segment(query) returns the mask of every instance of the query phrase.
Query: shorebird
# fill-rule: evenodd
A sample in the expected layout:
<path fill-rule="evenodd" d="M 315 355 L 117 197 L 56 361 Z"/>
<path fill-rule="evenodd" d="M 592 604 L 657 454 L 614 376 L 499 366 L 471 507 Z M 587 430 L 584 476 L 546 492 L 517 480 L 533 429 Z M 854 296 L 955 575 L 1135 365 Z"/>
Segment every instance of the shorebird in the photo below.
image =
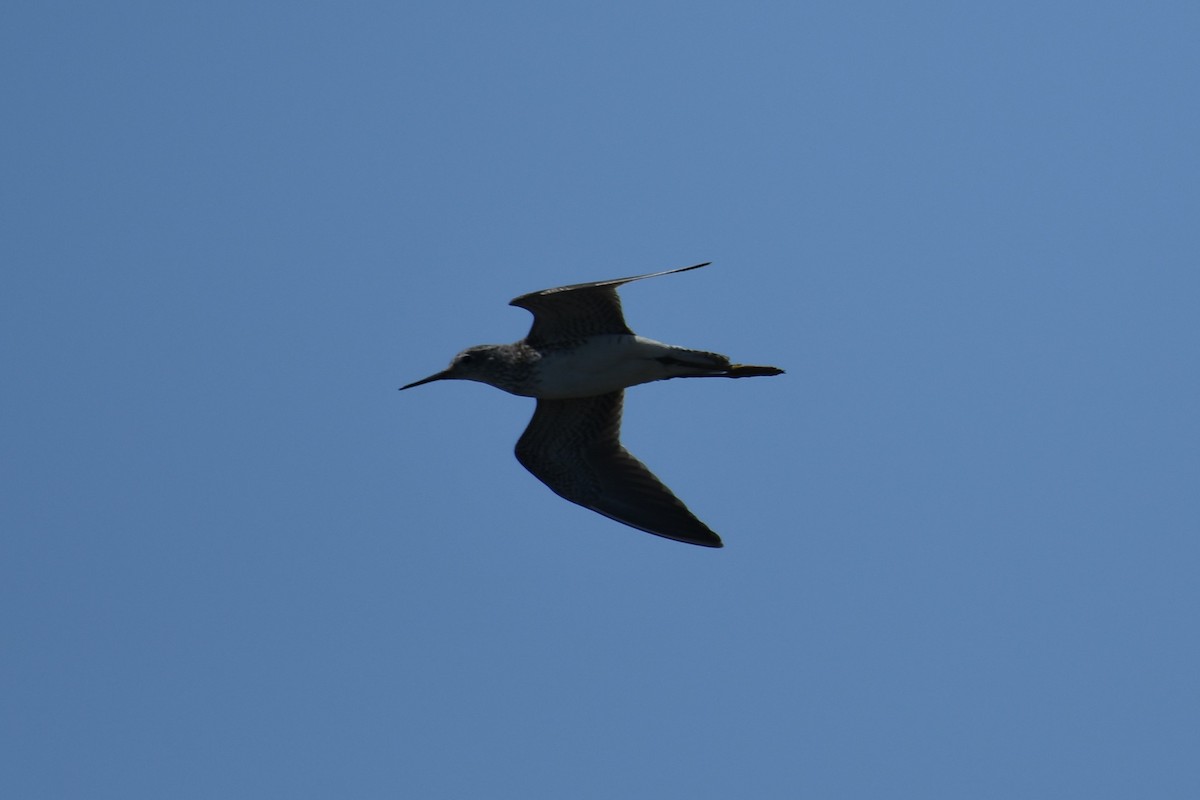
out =
<path fill-rule="evenodd" d="M 616 288 L 633 281 L 697 269 L 707 263 L 637 276 L 565 286 L 521 295 L 509 303 L 532 312 L 535 321 L 525 339 L 511 344 L 473 346 L 456 355 L 448 368 L 402 387 L 401 391 L 439 380 L 474 380 L 517 395 L 537 398 L 536 412 L 514 448 L 517 461 L 559 496 L 627 525 L 658 536 L 707 547 L 723 547 L 720 537 L 699 520 L 657 477 L 620 445 L 620 428 L 624 389 L 638 384 L 681 377 L 740 378 L 783 374 L 777 367 L 734 364 L 725 355 L 673 346 L 633 334 L 624 319 Z"/>

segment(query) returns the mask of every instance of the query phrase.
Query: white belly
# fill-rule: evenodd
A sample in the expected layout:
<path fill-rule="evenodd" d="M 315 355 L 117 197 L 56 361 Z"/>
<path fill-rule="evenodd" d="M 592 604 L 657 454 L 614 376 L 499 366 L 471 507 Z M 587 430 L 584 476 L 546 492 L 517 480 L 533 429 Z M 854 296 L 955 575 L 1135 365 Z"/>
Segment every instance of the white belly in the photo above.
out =
<path fill-rule="evenodd" d="M 570 351 L 546 354 L 539 363 L 539 381 L 535 396 L 547 399 L 562 399 L 600 395 L 643 383 L 695 372 L 694 368 L 681 369 L 678 365 L 662 363 L 659 358 L 692 352 L 641 337 L 630 335 L 606 335 L 592 337 L 585 344 Z"/>

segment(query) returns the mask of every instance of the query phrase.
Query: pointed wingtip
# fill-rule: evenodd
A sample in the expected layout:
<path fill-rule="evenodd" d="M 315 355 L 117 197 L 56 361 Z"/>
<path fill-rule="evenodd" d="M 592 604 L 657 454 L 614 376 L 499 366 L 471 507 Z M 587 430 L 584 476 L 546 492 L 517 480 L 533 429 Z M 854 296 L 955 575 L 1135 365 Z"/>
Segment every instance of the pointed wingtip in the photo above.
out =
<path fill-rule="evenodd" d="M 724 547 L 724 543 L 718 535 L 707 528 L 704 533 L 696 532 L 690 532 L 686 534 L 678 534 L 669 530 L 653 530 L 628 523 L 623 520 L 616 520 L 622 523 L 654 535 L 681 543 L 713 549 L 720 549 Z"/>
<path fill-rule="evenodd" d="M 514 298 L 509 302 L 510 306 L 521 307 L 530 309 L 530 301 L 551 295 L 583 289 L 616 288 L 628 283 L 645 279 L 679 273 L 709 266 L 714 262 L 705 262 L 689 266 L 633 276 L 560 286 L 527 293 Z"/>

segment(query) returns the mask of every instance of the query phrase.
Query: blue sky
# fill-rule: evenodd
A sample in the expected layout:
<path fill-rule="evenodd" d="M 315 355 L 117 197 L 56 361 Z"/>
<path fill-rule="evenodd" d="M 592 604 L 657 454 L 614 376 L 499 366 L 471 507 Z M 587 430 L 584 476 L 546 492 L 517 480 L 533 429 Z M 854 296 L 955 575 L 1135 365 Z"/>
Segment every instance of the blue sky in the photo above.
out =
<path fill-rule="evenodd" d="M 2 493 L 0 497 L 0 795 L 17 798 L 404 797 L 950 798 L 1200 796 L 1200 644 L 1195 633 L 1200 555 L 1200 103 L 1200 11 L 1191 3 L 331 3 L 89 4 L 9 3 L 0 14 L 0 261 Z M 628 392 L 624 441 L 727 542 L 716 552 L 647 536 L 558 499 L 512 458 L 533 403 L 474 383 L 443 383 L 397 394 L 469 344 L 520 339 L 530 319 L 508 299 L 541 288 L 710 261 L 713 267 L 625 287 L 626 318 L 642 335 L 788 369 L 784 377 L 746 381 L 670 381 Z"/>

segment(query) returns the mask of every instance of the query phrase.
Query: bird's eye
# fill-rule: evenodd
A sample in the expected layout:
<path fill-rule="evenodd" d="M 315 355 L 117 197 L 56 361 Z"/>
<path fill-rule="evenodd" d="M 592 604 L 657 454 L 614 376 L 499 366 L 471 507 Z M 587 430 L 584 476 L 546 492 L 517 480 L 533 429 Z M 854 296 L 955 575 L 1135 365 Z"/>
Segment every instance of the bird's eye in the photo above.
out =
<path fill-rule="evenodd" d="M 470 353 L 464 353 L 459 356 L 458 361 L 460 364 L 464 364 L 471 363 L 474 359 L 474 354 Z"/>

